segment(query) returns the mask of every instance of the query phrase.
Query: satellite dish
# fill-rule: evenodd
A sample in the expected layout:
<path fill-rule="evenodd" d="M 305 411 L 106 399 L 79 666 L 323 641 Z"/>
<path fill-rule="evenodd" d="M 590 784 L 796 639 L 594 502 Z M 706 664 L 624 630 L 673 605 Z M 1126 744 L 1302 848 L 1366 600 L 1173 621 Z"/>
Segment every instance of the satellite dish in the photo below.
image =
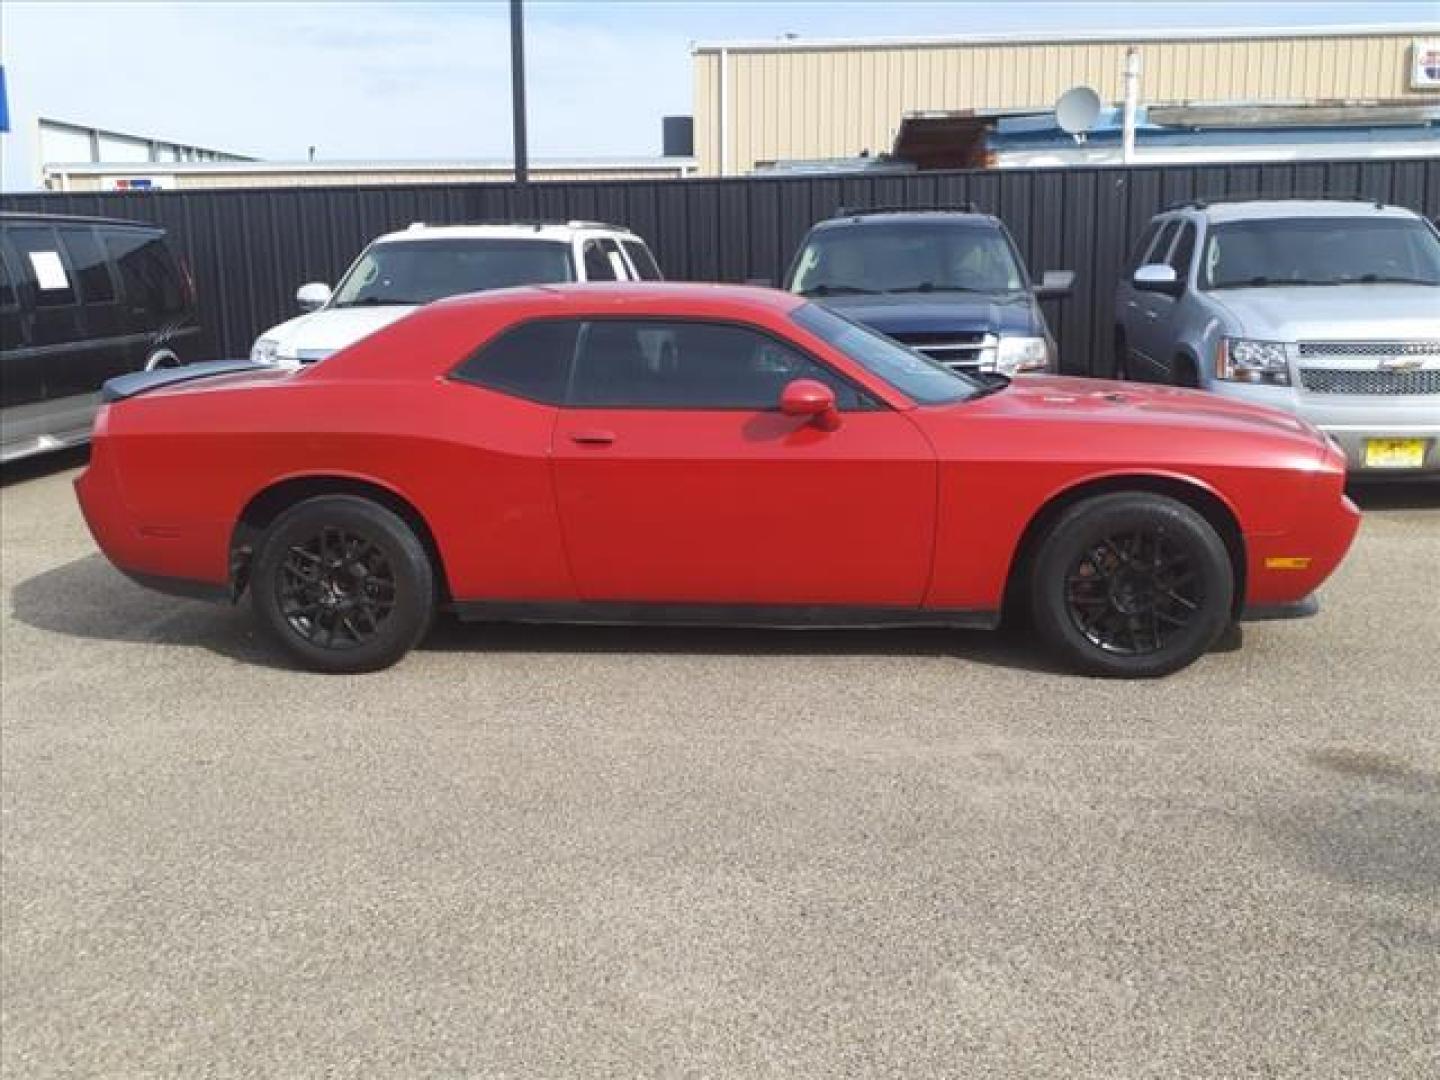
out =
<path fill-rule="evenodd" d="M 1054 113 L 1057 126 L 1080 141 L 1084 141 L 1085 134 L 1093 128 L 1100 115 L 1102 104 L 1099 95 L 1088 86 L 1077 86 L 1064 93 L 1055 104 Z"/>

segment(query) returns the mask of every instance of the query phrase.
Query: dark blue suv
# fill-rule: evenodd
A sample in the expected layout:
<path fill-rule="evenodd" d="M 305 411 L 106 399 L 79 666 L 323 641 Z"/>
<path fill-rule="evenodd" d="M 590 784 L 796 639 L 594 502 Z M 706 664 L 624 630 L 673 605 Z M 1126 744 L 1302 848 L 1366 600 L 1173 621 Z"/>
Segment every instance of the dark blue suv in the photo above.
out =
<path fill-rule="evenodd" d="M 1011 236 L 997 218 L 968 209 L 880 208 L 842 211 L 811 228 L 787 274 L 786 289 L 810 297 L 953 368 L 972 373 L 1014 374 L 1056 369 L 1056 347 L 1037 301 L 1070 295 L 1075 273 L 1050 270 L 1038 285 L 1032 283 Z"/>

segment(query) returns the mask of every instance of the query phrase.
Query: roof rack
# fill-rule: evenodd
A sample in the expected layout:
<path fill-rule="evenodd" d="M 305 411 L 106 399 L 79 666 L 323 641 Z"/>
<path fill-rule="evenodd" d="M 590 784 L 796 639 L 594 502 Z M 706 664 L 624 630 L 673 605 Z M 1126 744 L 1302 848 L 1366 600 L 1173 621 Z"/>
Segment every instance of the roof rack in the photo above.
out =
<path fill-rule="evenodd" d="M 620 232 L 631 232 L 628 227 L 597 221 L 549 219 L 488 219 L 476 221 L 442 222 L 413 221 L 406 228 L 412 230 L 436 227 L 457 227 L 508 226 L 532 228 L 537 231 L 547 227 L 591 228 L 608 229 Z"/>
<path fill-rule="evenodd" d="M 1377 209 L 1383 209 L 1386 204 L 1378 198 L 1359 194 L 1339 194 L 1331 192 L 1315 192 L 1261 193 L 1231 193 L 1210 197 L 1198 197 L 1177 202 L 1165 207 L 1165 211 L 1193 208 L 1203 210 L 1209 206 L 1252 201 L 1341 201 L 1370 203 Z"/>
<path fill-rule="evenodd" d="M 847 207 L 842 205 L 837 207 L 834 217 L 859 217 L 871 215 L 911 213 L 977 213 L 981 212 L 973 202 L 966 201 L 952 204 L 938 205 L 887 205 L 863 207 Z"/>

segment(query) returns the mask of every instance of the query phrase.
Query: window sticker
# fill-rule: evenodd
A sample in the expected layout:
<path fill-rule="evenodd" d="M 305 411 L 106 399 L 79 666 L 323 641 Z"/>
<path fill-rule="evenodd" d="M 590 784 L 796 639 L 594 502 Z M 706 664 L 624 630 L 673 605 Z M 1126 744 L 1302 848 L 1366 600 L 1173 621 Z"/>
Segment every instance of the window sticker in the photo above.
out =
<path fill-rule="evenodd" d="M 28 253 L 39 289 L 47 291 L 54 290 L 67 290 L 71 287 L 61 259 L 57 251 L 33 251 Z"/>

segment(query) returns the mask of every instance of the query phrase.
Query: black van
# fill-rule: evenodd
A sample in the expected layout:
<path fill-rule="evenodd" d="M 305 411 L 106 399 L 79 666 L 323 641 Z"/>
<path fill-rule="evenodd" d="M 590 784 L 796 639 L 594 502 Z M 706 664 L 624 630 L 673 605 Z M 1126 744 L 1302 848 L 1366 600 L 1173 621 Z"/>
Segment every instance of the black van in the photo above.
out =
<path fill-rule="evenodd" d="M 142 222 L 38 214 L 0 213 L 0 462 L 87 442 L 102 383 L 112 376 L 192 361 L 200 334 L 191 279 L 168 246 L 163 228 Z"/>

